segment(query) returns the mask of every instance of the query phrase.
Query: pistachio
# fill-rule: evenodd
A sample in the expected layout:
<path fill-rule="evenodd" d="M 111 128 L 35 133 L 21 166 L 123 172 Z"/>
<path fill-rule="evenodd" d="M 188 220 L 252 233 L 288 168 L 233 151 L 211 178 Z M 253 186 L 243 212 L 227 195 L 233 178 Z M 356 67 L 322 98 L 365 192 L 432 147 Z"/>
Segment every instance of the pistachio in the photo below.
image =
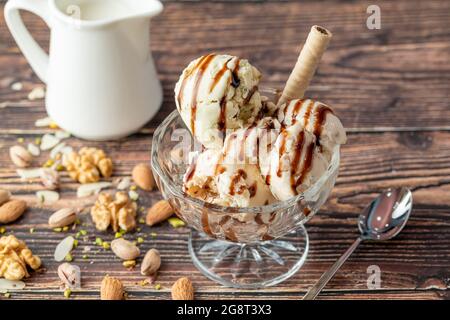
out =
<path fill-rule="evenodd" d="M 111 248 L 113 252 L 114 252 L 116 256 L 124 260 L 133 260 L 137 258 L 139 256 L 140 252 L 139 248 L 134 244 L 133 243 L 122 238 L 118 238 L 120 239 L 116 239 L 111 242 Z"/>
<path fill-rule="evenodd" d="M 136 265 L 136 261 L 134 260 L 127 260 L 123 262 L 123 266 L 126 268 L 134 268 Z"/>
<path fill-rule="evenodd" d="M 65 288 L 72 289 L 80 288 L 81 286 L 81 274 L 80 269 L 78 266 L 70 264 L 71 263 L 62 263 L 58 268 L 58 275 L 61 280 L 65 286 Z"/>
<path fill-rule="evenodd" d="M 11 147 L 9 151 L 10 157 L 13 163 L 18 167 L 24 168 L 29 166 L 32 160 L 32 156 L 28 150 L 21 146 L 17 145 L 12 147 Z"/>
<path fill-rule="evenodd" d="M 64 227 L 74 223 L 77 218 L 77 215 L 74 209 L 70 208 L 65 208 L 57 211 L 51 215 L 48 221 L 49 226 L 52 228 Z"/>
<path fill-rule="evenodd" d="M 57 189 L 59 186 L 59 175 L 57 171 L 53 169 L 47 168 L 43 168 L 41 171 L 40 176 L 42 184 L 47 188 L 51 190 Z"/>
<path fill-rule="evenodd" d="M 141 265 L 141 274 L 144 275 L 151 275 L 155 273 L 159 270 L 161 263 L 160 255 L 158 250 L 154 249 L 150 249 L 145 255 Z"/>

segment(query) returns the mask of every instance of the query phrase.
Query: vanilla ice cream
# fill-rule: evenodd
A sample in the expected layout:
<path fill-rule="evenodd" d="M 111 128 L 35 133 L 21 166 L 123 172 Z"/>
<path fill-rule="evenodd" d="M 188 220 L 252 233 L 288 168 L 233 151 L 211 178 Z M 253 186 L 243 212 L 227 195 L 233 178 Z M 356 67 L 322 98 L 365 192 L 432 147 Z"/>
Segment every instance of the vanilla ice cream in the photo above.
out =
<path fill-rule="evenodd" d="M 220 149 L 223 144 L 224 132 L 228 129 L 244 128 L 254 122 L 260 111 L 262 105 L 258 87 L 261 76 L 260 72 L 247 61 L 234 56 L 226 55 L 209 54 L 192 61 L 183 72 L 175 87 L 175 99 L 177 108 L 183 120 L 195 138 L 207 148 Z"/>
<path fill-rule="evenodd" d="M 270 160 L 270 175 L 265 178 L 270 183 L 270 189 L 275 197 L 279 200 L 283 201 L 299 194 L 317 181 L 324 173 L 328 168 L 330 156 L 327 150 L 322 150 L 318 144 L 315 135 L 304 129 L 302 122 L 298 122 L 283 130 L 278 137 L 272 150 Z"/>
<path fill-rule="evenodd" d="M 295 99 L 285 104 L 281 105 L 278 111 L 278 119 L 281 124 L 288 127 L 298 123 L 307 131 L 315 135 L 317 144 L 324 147 L 328 150 L 332 150 L 336 144 L 346 144 L 346 135 L 345 130 L 340 120 L 335 115 L 332 109 L 328 106 L 320 102 L 309 99 Z"/>
<path fill-rule="evenodd" d="M 248 207 L 265 205 L 272 203 L 276 200 L 272 194 L 269 187 L 264 180 L 257 164 L 251 164 L 247 161 L 237 162 L 233 159 L 231 154 L 226 154 L 216 149 L 207 149 L 193 157 L 191 164 L 184 176 L 184 190 L 190 195 L 208 202 L 221 205 L 235 207 Z M 239 143 L 240 141 L 232 139 L 230 143 Z M 239 149 L 234 146 L 233 149 Z"/>
<path fill-rule="evenodd" d="M 227 134 L 224 144 L 223 152 L 225 156 L 225 160 L 229 163 L 250 164 L 257 165 L 262 173 L 267 173 L 270 161 L 269 157 L 272 147 L 276 140 L 280 132 L 281 126 L 277 119 L 269 117 L 265 117 L 249 127 L 236 130 Z"/>
<path fill-rule="evenodd" d="M 346 134 L 342 124 L 330 107 L 320 102 L 309 99 L 295 99 L 278 106 L 267 98 L 261 96 L 258 87 L 261 76 L 260 72 L 247 61 L 234 56 L 210 54 L 192 61 L 183 72 L 175 88 L 175 97 L 177 108 L 184 122 L 194 136 L 204 147 L 191 158 L 189 167 L 184 176 L 184 191 L 191 196 L 210 203 L 234 207 L 248 207 L 265 205 L 291 198 L 306 190 L 318 180 L 328 169 L 335 147 L 346 142 Z M 238 220 L 254 218 L 237 216 Z"/>

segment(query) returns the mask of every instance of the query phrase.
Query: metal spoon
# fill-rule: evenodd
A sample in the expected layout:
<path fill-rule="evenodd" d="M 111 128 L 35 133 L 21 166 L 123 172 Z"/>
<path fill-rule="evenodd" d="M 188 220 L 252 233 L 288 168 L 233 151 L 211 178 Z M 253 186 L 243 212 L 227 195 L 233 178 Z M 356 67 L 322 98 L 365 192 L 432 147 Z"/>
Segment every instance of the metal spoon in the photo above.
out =
<path fill-rule="evenodd" d="M 364 240 L 387 240 L 396 236 L 404 227 L 409 217 L 412 207 L 413 202 L 412 195 L 409 189 L 405 188 L 399 188 L 393 190 L 389 189 L 377 197 L 362 213 L 359 217 L 358 226 L 361 234 L 351 246 L 336 262 L 327 272 L 325 272 L 315 285 L 309 290 L 303 298 L 303 300 L 313 300 L 320 292 L 358 246 Z"/>

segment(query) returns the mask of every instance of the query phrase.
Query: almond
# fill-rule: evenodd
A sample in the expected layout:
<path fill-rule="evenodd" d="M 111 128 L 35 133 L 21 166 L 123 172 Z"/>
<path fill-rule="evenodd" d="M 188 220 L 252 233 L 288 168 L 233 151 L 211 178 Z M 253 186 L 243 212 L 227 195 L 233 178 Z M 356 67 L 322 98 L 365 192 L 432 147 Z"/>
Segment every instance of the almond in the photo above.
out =
<path fill-rule="evenodd" d="M 64 227 L 74 223 L 77 217 L 75 210 L 71 208 L 65 208 L 57 211 L 50 216 L 48 222 L 49 226 L 52 228 Z"/>
<path fill-rule="evenodd" d="M 124 294 L 123 285 L 121 281 L 119 279 L 106 275 L 102 281 L 100 294 L 101 296 L 101 300 L 122 300 Z"/>
<path fill-rule="evenodd" d="M 129 241 L 122 238 L 118 238 L 120 239 L 116 239 L 111 242 L 111 248 L 113 252 L 114 252 L 116 256 L 124 260 L 133 260 L 137 258 L 139 256 L 140 252 L 139 248 L 136 245 Z"/>
<path fill-rule="evenodd" d="M 10 192 L 6 190 L 0 189 L 0 206 L 4 204 L 5 203 L 10 200 L 11 194 Z"/>
<path fill-rule="evenodd" d="M 29 166 L 33 158 L 30 152 L 22 146 L 17 145 L 12 147 L 11 147 L 9 151 L 10 157 L 13 163 L 18 167 L 24 168 Z"/>
<path fill-rule="evenodd" d="M 133 168 L 132 173 L 132 177 L 137 186 L 142 189 L 146 191 L 150 191 L 153 190 L 156 184 L 150 166 L 144 163 L 140 163 Z"/>
<path fill-rule="evenodd" d="M 14 221 L 21 217 L 27 207 L 26 202 L 22 200 L 10 200 L 3 204 L 0 208 L 0 223 L 6 224 Z"/>
<path fill-rule="evenodd" d="M 172 287 L 172 299 L 175 300 L 194 300 L 194 288 L 190 279 L 186 277 L 182 277 L 176 281 Z"/>
<path fill-rule="evenodd" d="M 159 223 L 164 221 L 173 215 L 174 211 L 168 201 L 164 200 L 160 200 L 149 209 L 148 210 L 146 217 L 146 224 L 150 226 L 152 226 Z"/>
<path fill-rule="evenodd" d="M 141 274 L 144 275 L 151 275 L 156 273 L 159 269 L 161 264 L 161 260 L 160 255 L 158 250 L 154 249 L 150 249 L 145 255 L 141 265 Z"/>

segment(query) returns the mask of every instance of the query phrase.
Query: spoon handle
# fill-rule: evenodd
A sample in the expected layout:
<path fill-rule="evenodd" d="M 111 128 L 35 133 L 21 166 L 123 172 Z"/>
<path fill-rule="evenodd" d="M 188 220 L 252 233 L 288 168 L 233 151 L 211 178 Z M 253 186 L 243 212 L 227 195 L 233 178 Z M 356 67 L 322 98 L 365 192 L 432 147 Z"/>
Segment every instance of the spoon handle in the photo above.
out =
<path fill-rule="evenodd" d="M 334 264 L 330 269 L 326 271 L 316 283 L 306 294 L 303 298 L 303 300 L 314 300 L 316 297 L 331 279 L 348 258 L 354 251 L 356 249 L 363 239 L 359 236 L 352 245 L 348 249 Z"/>

